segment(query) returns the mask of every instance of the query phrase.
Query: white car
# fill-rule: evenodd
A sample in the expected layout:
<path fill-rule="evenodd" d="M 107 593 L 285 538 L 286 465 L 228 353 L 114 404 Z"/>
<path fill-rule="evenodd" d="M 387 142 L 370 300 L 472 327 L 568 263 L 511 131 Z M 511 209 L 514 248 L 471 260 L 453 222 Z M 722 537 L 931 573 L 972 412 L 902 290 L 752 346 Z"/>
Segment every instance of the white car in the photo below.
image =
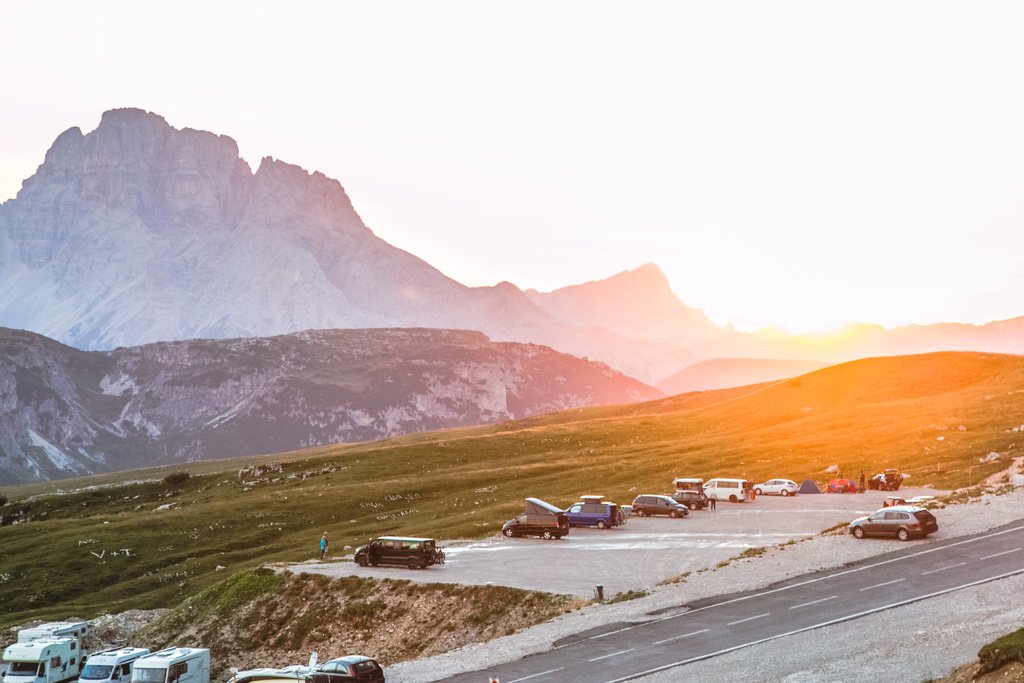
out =
<path fill-rule="evenodd" d="M 756 485 L 754 490 L 757 495 L 765 495 L 772 494 L 784 496 L 795 495 L 799 488 L 797 484 L 791 480 L 779 479 L 773 479 L 761 484 Z"/>

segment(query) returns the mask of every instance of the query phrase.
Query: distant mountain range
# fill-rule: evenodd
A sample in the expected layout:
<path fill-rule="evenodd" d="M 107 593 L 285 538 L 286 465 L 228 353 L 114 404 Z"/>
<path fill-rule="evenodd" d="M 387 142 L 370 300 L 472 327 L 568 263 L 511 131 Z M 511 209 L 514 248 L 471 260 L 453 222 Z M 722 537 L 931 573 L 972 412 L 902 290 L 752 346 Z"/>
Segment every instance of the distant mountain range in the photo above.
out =
<path fill-rule="evenodd" d="M 277 452 L 321 444 L 375 439 L 406 433 L 503 421 L 576 407 L 643 401 L 661 397 L 661 392 L 599 364 L 534 345 L 492 342 L 479 332 L 420 329 L 382 329 L 311 331 L 276 337 L 170 342 L 98 352 L 80 351 L 36 334 L 0 328 L 0 485 L 218 457 Z"/>
<path fill-rule="evenodd" d="M 479 330 L 494 340 L 543 344 L 569 354 L 599 360 L 648 384 L 661 383 L 688 366 L 714 358 L 783 359 L 829 364 L 864 357 L 957 349 L 1024 354 L 1024 317 L 981 326 L 946 324 L 885 329 L 871 325 L 852 325 L 834 334 L 793 336 L 767 331 L 748 335 L 715 323 L 673 293 L 663 273 L 653 263 L 600 280 L 543 293 L 504 282 L 491 287 L 465 287 L 420 259 L 379 239 L 361 220 L 339 182 L 267 156 L 253 173 L 231 138 L 198 130 L 173 128 L 161 116 L 136 109 L 119 109 L 105 112 L 98 127 L 85 135 L 77 126 L 61 134 L 16 197 L 0 206 L 0 325 L 37 332 L 87 351 L 173 340 L 269 336 L 309 329 L 424 328 Z M 726 364 L 706 366 L 695 389 L 761 380 L 760 370 L 746 374 L 733 362 L 725 377 L 714 374 Z"/>
<path fill-rule="evenodd" d="M 811 361 L 780 359 L 735 358 L 716 358 L 699 362 L 684 369 L 659 383 L 656 387 L 670 395 L 700 391 L 735 387 L 779 380 L 805 374 L 826 367 L 826 363 Z"/>

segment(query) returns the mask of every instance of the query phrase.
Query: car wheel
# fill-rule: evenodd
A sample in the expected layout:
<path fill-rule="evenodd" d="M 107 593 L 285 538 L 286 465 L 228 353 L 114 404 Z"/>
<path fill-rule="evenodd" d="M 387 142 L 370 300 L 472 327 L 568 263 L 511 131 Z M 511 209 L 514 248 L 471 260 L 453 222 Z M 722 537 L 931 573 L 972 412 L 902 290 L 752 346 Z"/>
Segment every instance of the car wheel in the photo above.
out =
<path fill-rule="evenodd" d="M 643 517 L 647 513 L 642 509 L 638 509 L 636 510 L 635 511 L 635 515 L 639 517 Z"/>
<path fill-rule="evenodd" d="M 790 494 L 788 490 L 784 489 L 781 492 L 781 496 L 784 497 L 788 497 Z"/>
<path fill-rule="evenodd" d="M 672 511 L 669 513 L 671 518 L 677 518 L 679 517 L 679 513 L 676 511 Z"/>
<path fill-rule="evenodd" d="M 599 529 L 603 529 L 607 528 L 607 523 L 603 520 L 598 520 L 595 526 Z"/>
<path fill-rule="evenodd" d="M 763 495 L 763 491 L 759 488 L 755 488 L 754 490 L 755 494 L 759 496 Z"/>
<path fill-rule="evenodd" d="M 502 531 L 503 535 L 509 538 L 511 538 L 514 536 L 514 532 L 512 528 L 507 528 Z"/>
<path fill-rule="evenodd" d="M 357 558 L 356 562 L 359 566 L 364 567 L 368 566 L 369 560 L 366 555 L 362 555 Z"/>
<path fill-rule="evenodd" d="M 734 503 L 738 502 L 738 500 L 737 496 L 733 494 L 729 496 L 729 502 Z"/>
<path fill-rule="evenodd" d="M 853 530 L 853 535 L 858 539 L 863 539 L 865 536 L 864 528 L 860 527 L 855 527 Z"/>
<path fill-rule="evenodd" d="M 900 541 L 908 541 L 910 537 L 908 530 L 902 528 L 897 531 L 897 536 Z"/>
<path fill-rule="evenodd" d="M 698 507 L 697 503 L 693 502 L 692 501 L 689 505 L 689 509 L 692 510 L 696 510 Z"/>
<path fill-rule="evenodd" d="M 550 530 L 545 530 L 542 535 L 544 539 L 549 540 L 553 539 L 555 537 Z"/>

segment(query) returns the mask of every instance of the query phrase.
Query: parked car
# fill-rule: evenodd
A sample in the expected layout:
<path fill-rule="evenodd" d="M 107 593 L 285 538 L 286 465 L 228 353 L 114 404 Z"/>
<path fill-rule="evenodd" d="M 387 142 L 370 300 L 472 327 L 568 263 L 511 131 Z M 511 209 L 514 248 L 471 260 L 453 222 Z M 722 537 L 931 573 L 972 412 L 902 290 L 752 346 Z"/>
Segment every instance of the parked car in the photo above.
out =
<path fill-rule="evenodd" d="M 525 512 L 504 523 L 501 531 L 506 537 L 529 536 L 540 536 L 546 539 L 558 539 L 569 534 L 570 526 L 568 518 L 565 511 L 541 500 L 534 498 L 527 498 Z"/>
<path fill-rule="evenodd" d="M 903 506 L 884 508 L 868 516 L 857 518 L 850 525 L 850 533 L 859 539 L 869 536 L 894 536 L 903 542 L 915 537 L 924 537 L 938 530 L 938 522 L 932 513 L 920 507 Z"/>
<path fill-rule="evenodd" d="M 887 496 L 883 502 L 883 507 L 890 507 L 903 506 L 908 505 L 909 501 L 900 496 Z"/>
<path fill-rule="evenodd" d="M 571 526 L 595 526 L 600 529 L 608 528 L 619 525 L 623 521 L 623 516 L 616 504 L 603 501 L 595 496 L 583 496 L 581 501 L 570 506 L 565 512 Z"/>
<path fill-rule="evenodd" d="M 385 678 L 382 668 L 377 661 L 369 657 L 357 655 L 351 655 L 330 660 L 317 667 L 317 670 L 305 680 L 309 683 L 385 683 Z"/>
<path fill-rule="evenodd" d="M 784 497 L 794 495 L 798 492 L 799 487 L 794 481 L 783 479 L 772 479 L 760 484 L 755 485 L 754 489 L 755 495 L 780 495 Z"/>
<path fill-rule="evenodd" d="M 705 494 L 710 498 L 714 498 L 717 500 L 727 500 L 734 503 L 749 500 L 753 487 L 750 481 L 732 478 L 716 478 L 708 481 L 703 488 Z"/>
<path fill-rule="evenodd" d="M 642 516 L 665 515 L 677 518 L 686 517 L 689 512 L 687 507 L 677 502 L 670 497 L 663 495 L 643 494 L 635 498 L 632 504 L 633 512 L 638 516 Z"/>
<path fill-rule="evenodd" d="M 708 507 L 710 503 L 706 495 L 702 491 L 686 490 L 678 490 L 671 496 L 673 500 L 685 506 L 690 510 L 704 509 Z"/>
<path fill-rule="evenodd" d="M 377 566 L 382 564 L 401 565 L 414 569 L 426 568 L 431 565 L 445 563 L 444 553 L 437 548 L 435 540 L 431 538 L 401 537 L 382 537 L 370 540 L 367 544 L 356 549 L 354 559 L 357 564 L 364 567 L 368 565 Z"/>
<path fill-rule="evenodd" d="M 907 477 L 894 468 L 887 468 L 884 473 L 875 474 L 868 480 L 868 488 L 873 490 L 894 491 L 898 490 Z"/>

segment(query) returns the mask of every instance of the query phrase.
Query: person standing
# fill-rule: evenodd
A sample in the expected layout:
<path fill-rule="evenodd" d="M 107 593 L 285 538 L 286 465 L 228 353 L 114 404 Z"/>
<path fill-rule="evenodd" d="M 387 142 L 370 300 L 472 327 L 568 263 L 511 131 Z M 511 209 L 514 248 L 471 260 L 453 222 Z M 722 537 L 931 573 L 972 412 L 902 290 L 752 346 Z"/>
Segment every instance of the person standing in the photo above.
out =
<path fill-rule="evenodd" d="M 716 509 L 717 498 L 714 496 L 709 496 L 709 499 L 710 511 L 715 511 Z"/>
<path fill-rule="evenodd" d="M 860 476 L 860 486 L 859 490 L 861 493 L 865 492 L 865 485 L 866 481 L 865 479 L 865 475 L 863 471 L 861 471 Z"/>
<path fill-rule="evenodd" d="M 324 531 L 322 536 L 320 540 L 320 560 L 323 561 L 325 560 L 328 550 L 329 546 L 327 535 L 327 531 Z"/>

